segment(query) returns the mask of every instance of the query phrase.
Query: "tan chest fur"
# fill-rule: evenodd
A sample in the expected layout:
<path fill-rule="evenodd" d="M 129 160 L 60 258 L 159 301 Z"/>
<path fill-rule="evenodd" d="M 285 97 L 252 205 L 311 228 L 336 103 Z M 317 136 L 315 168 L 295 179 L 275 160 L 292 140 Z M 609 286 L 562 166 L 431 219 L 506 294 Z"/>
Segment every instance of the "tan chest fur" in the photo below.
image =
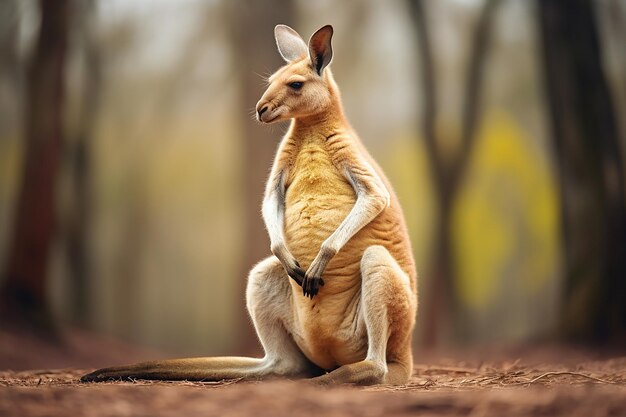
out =
<path fill-rule="evenodd" d="M 301 145 L 293 167 L 287 180 L 286 188 L 285 233 L 288 247 L 303 267 L 307 267 L 318 253 L 321 244 L 339 225 L 348 214 L 355 202 L 356 198 L 354 191 L 347 181 L 332 163 L 330 156 L 323 142 L 314 140 L 307 140 Z"/>
<path fill-rule="evenodd" d="M 323 141 L 311 139 L 303 141 L 286 184 L 285 233 L 288 248 L 306 271 L 317 254 L 323 241 L 332 234 L 354 206 L 357 197 L 352 187 L 333 164 L 328 150 Z M 324 275 L 325 285 L 313 300 L 303 296 L 301 288 L 293 282 L 294 311 L 299 331 L 293 336 L 307 356 L 320 366 L 331 369 L 341 363 L 352 363 L 366 352 L 361 338 L 355 338 L 355 332 L 361 332 L 357 319 L 358 313 L 356 299 L 360 293 L 360 258 L 362 254 L 344 247 L 329 264 Z M 354 342 L 360 346 L 351 346 Z"/>

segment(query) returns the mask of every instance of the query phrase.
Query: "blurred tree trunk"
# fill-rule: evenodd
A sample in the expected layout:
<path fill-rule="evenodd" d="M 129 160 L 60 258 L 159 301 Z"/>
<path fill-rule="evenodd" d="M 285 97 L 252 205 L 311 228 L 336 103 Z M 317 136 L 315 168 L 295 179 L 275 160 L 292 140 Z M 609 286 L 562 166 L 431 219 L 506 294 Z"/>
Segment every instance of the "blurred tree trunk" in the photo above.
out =
<path fill-rule="evenodd" d="M 69 278 L 72 293 L 71 306 L 71 315 L 74 320 L 83 325 L 88 323 L 91 316 L 89 295 L 90 275 L 89 244 L 89 234 L 91 206 L 92 170 L 91 143 L 93 138 L 101 88 L 101 65 L 99 48 L 94 35 L 95 14 L 97 4 L 95 0 L 78 3 L 75 10 L 79 17 L 76 28 L 84 67 L 79 116 L 72 140 L 68 142 L 67 151 L 73 200 L 68 210 L 65 248 L 67 257 Z"/>
<path fill-rule="evenodd" d="M 56 181 L 63 136 L 64 68 L 69 16 L 69 0 L 48 1 L 40 0 L 41 25 L 37 44 L 29 70 L 25 117 L 25 157 L 20 193 L 15 213 L 15 220 L 9 250 L 9 257 L 4 275 L 5 280 L 0 295 L 0 311 L 4 321 L 11 323 L 17 321 L 43 328 L 52 329 L 52 319 L 49 312 L 46 294 L 46 286 L 49 249 L 56 224 L 55 197 Z"/>
<path fill-rule="evenodd" d="M 235 22 L 234 34 L 236 57 L 235 65 L 239 73 L 241 97 L 241 123 L 243 139 L 243 189 L 245 198 L 242 202 L 244 210 L 245 232 L 244 236 L 245 246 L 240 258 L 242 267 L 238 277 L 241 281 L 238 299 L 241 325 L 240 346 L 243 353 L 253 353 L 259 351 L 256 335 L 250 323 L 246 310 L 244 293 L 248 272 L 255 264 L 271 254 L 269 248 L 269 240 L 261 215 L 261 205 L 265 185 L 277 146 L 282 136 L 282 129 L 259 125 L 254 118 L 254 109 L 264 90 L 265 83 L 259 74 L 268 75 L 284 64 L 275 46 L 273 31 L 275 24 L 284 24 L 293 25 L 295 13 L 294 1 L 271 0 L 262 2 L 240 0 L 232 4 L 233 21 Z"/>
<path fill-rule="evenodd" d="M 22 60 L 19 55 L 19 35 L 20 31 L 19 0 L 5 0 L 0 3 L 0 92 L 0 105 L 4 109 L 0 117 L 0 134 L 3 138 L 12 137 L 19 128 L 19 115 L 21 110 L 23 81 Z"/>
<path fill-rule="evenodd" d="M 626 221 L 624 170 L 611 94 L 602 68 L 602 50 L 591 2 L 587 0 L 539 0 L 538 7 L 547 97 L 551 119 L 553 140 L 559 170 L 565 267 L 565 283 L 562 311 L 562 328 L 567 338 L 588 341 L 626 340 Z"/>
<path fill-rule="evenodd" d="M 425 314 L 426 320 L 421 341 L 427 346 L 432 346 L 444 339 L 450 339 L 458 334 L 457 311 L 458 302 L 455 295 L 456 273 L 453 252 L 452 215 L 457 196 L 469 163 L 480 119 L 481 107 L 481 99 L 485 62 L 491 36 L 493 18 L 500 0 L 487 0 L 480 14 L 471 42 L 469 51 L 462 111 L 462 122 L 458 149 L 451 155 L 441 146 L 443 141 L 436 132 L 437 104 L 437 81 L 427 16 L 423 0 L 411 0 L 410 5 L 418 36 L 418 49 L 421 71 L 421 94 L 424 98 L 422 121 L 423 133 L 433 181 L 438 210 L 434 248 L 432 286 L 428 297 L 425 301 Z"/>

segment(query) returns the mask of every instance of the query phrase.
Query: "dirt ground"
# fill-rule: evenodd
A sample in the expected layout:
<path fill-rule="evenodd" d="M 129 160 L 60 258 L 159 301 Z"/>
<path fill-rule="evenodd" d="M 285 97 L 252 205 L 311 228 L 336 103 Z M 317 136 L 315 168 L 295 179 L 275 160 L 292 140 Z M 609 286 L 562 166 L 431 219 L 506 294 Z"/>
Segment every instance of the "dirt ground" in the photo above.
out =
<path fill-rule="evenodd" d="M 315 387 L 304 381 L 270 381 L 250 383 L 231 381 L 212 383 L 132 381 L 84 384 L 77 381 L 80 375 L 105 361 L 110 365 L 118 362 L 119 357 L 132 362 L 139 356 L 158 357 L 156 353 L 143 351 L 109 341 L 97 340 L 85 335 L 72 335 L 73 350 L 67 350 L 67 345 L 47 346 L 36 340 L 0 333 L 0 369 L 14 369 L 0 371 L 0 416 L 166 416 L 173 415 L 242 416 L 403 416 L 626 416 L 626 357 L 617 352 L 595 352 L 558 346 L 528 346 L 504 349 L 487 348 L 461 352 L 435 352 L 418 354 L 413 377 L 405 387 Z M 67 364 L 73 368 L 32 370 L 39 364 Z"/>

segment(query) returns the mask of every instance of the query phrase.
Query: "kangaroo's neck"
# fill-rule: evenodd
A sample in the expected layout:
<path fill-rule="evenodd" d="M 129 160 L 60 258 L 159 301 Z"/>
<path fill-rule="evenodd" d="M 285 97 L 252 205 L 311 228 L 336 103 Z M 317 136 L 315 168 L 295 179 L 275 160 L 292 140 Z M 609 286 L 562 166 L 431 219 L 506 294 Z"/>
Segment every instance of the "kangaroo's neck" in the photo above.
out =
<path fill-rule="evenodd" d="M 291 125 L 291 133 L 297 136 L 315 134 L 315 136 L 323 135 L 327 137 L 336 133 L 350 129 L 350 126 L 344 113 L 339 90 L 328 67 L 324 75 L 327 84 L 331 95 L 331 102 L 323 111 L 309 116 L 294 118 Z"/>

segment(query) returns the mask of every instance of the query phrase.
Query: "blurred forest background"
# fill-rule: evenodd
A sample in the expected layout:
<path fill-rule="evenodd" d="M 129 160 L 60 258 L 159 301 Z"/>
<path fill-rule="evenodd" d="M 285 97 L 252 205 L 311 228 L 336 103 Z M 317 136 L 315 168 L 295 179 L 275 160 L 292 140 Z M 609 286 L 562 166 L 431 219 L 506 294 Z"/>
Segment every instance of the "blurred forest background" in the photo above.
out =
<path fill-rule="evenodd" d="M 1 0 L 0 15 L 0 324 L 5 327 L 30 327 L 51 335 L 61 326 L 74 326 L 177 354 L 214 355 L 255 351 L 255 340 L 245 311 L 244 290 L 247 271 L 270 251 L 260 214 L 262 191 L 275 148 L 287 126 L 261 126 L 250 116 L 265 86 L 262 78 L 282 65 L 273 40 L 273 26 L 284 22 L 307 38 L 325 23 L 335 25 L 333 69 L 351 122 L 395 186 L 407 217 L 419 272 L 420 307 L 415 346 L 430 346 L 543 341 L 623 342 L 626 338 L 626 222 L 623 154 L 626 135 L 626 0 L 389 0 L 311 1 L 177 0 Z"/>

